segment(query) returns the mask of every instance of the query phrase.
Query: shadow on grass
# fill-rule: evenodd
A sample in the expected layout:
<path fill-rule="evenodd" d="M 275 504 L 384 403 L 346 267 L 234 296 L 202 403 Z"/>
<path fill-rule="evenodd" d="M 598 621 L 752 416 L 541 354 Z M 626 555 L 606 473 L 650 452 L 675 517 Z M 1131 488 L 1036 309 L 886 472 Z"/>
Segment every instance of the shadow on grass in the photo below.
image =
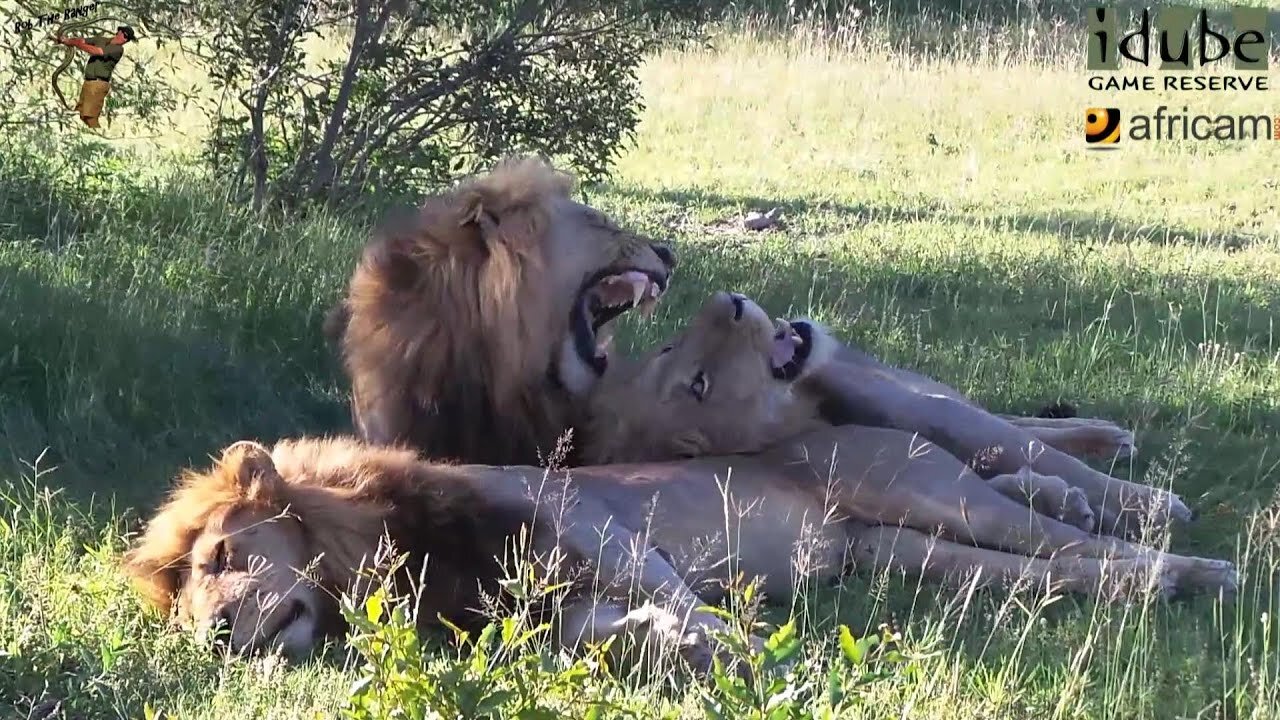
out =
<path fill-rule="evenodd" d="M 98 507 L 108 498 L 125 507 L 154 500 L 182 465 L 204 462 L 223 445 L 241 438 L 264 438 L 341 429 L 347 420 L 345 406 L 335 384 L 336 368 L 299 368 L 294 356 L 303 355 L 297 345 L 322 344 L 318 318 L 297 318 L 306 331 L 287 338 L 292 346 L 273 336 L 246 341 L 197 323 L 185 329 L 165 319 L 165 306 L 178 307 L 183 298 L 151 296 L 142 301 L 123 289 L 105 292 L 94 287 L 67 287 L 53 271 L 38 272 L 8 265 L 0 291 L 0 306 L 19 309 L 0 320 L 0 346 L 9 349 L 0 359 L 0 429 L 9 478 L 48 447 L 41 466 L 60 468 L 44 479 L 85 503 L 96 494 Z"/>

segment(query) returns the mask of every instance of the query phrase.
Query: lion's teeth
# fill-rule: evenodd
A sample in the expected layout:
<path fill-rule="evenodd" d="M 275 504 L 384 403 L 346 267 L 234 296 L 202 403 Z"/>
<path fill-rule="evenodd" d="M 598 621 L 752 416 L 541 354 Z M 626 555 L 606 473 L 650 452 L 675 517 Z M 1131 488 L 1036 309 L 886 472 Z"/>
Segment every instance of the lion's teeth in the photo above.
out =
<path fill-rule="evenodd" d="M 647 290 L 648 286 L 648 281 L 634 281 L 632 287 L 633 290 L 632 305 L 639 305 Z"/>

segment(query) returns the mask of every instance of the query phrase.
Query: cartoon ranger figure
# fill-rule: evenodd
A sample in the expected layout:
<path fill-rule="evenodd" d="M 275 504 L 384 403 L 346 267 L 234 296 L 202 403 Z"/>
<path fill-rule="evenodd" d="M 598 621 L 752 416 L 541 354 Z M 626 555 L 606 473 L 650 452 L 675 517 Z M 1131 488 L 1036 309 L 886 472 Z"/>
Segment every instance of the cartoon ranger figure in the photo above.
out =
<path fill-rule="evenodd" d="M 112 72 L 124 53 L 124 44 L 135 39 L 134 30 L 129 26 L 119 26 L 114 36 L 110 37 L 80 38 L 62 38 L 51 36 L 52 40 L 61 44 L 79 49 L 91 56 L 85 66 L 84 79 L 76 108 L 83 122 L 91 128 L 99 128 L 98 118 L 103 109 L 110 86 Z"/>

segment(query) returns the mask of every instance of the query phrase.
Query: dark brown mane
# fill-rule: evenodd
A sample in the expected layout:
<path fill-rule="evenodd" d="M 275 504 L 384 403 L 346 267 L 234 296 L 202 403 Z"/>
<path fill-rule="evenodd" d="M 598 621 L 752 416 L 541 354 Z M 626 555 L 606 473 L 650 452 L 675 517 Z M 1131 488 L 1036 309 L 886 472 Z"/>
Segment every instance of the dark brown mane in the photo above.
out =
<path fill-rule="evenodd" d="M 572 180 L 538 159 L 505 161 L 489 173 L 427 200 L 417 211 L 384 224 L 364 251 L 344 299 L 327 315 L 324 334 L 339 344 L 353 393 L 353 414 L 358 433 L 373 443 L 405 443 L 434 458 L 454 458 L 489 464 L 531 464 L 552 447 L 569 422 L 567 393 L 547 382 L 548 362 L 561 335 L 551 326 L 552 291 L 545 286 L 545 247 L 555 202 L 568 197 Z"/>

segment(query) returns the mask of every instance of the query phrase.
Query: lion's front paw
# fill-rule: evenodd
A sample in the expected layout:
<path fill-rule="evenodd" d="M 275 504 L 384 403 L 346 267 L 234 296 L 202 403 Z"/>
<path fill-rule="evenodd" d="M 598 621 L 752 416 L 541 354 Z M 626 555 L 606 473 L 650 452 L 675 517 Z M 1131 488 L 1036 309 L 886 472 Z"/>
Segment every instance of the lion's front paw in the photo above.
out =
<path fill-rule="evenodd" d="M 1085 492 L 1079 488 L 1071 487 L 1066 490 L 1062 500 L 1062 505 L 1058 510 L 1057 519 L 1090 534 L 1096 526 L 1096 515 Z"/>
<path fill-rule="evenodd" d="M 1150 488 L 1149 496 L 1132 498 L 1127 501 L 1124 507 L 1119 507 L 1112 501 L 1108 502 L 1106 515 L 1102 515 L 1106 520 L 1100 528 L 1100 532 L 1136 542 L 1142 542 L 1145 538 L 1160 537 L 1173 522 L 1186 523 L 1195 520 L 1195 514 L 1182 500 L 1179 496 L 1171 492 Z"/>
<path fill-rule="evenodd" d="M 1114 424 L 1094 428 L 1097 438 L 1094 448 L 1094 454 L 1107 459 L 1120 459 L 1134 457 L 1137 452 L 1135 437 L 1132 432 Z"/>

